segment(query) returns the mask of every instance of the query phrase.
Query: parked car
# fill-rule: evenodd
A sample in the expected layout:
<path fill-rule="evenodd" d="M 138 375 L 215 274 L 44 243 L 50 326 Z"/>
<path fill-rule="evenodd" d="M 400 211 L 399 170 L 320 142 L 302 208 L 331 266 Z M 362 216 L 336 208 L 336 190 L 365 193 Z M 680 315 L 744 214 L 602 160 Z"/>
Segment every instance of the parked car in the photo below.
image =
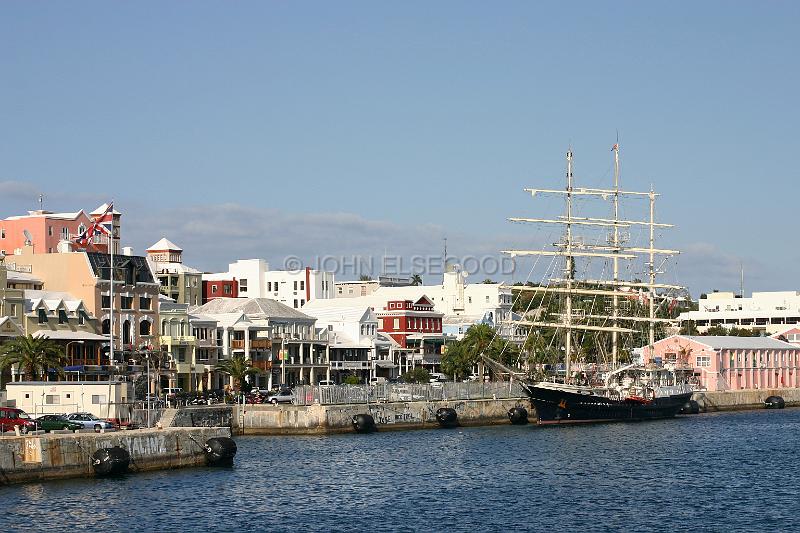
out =
<path fill-rule="evenodd" d="M 101 419 L 90 413 L 82 413 L 72 413 L 65 416 L 66 420 L 81 424 L 84 429 L 93 429 L 98 432 L 102 429 L 112 429 L 114 426 L 109 421 Z"/>
<path fill-rule="evenodd" d="M 43 415 L 38 417 L 35 421 L 37 428 L 44 431 L 63 430 L 65 429 L 70 430 L 78 430 L 83 428 L 84 426 L 77 422 L 68 420 L 62 415 L 50 414 L 52 415 Z"/>
<path fill-rule="evenodd" d="M 25 433 L 35 430 L 36 427 L 35 423 L 26 412 L 20 409 L 7 407 L 0 407 L 0 431 L 13 431 L 15 426 L 20 426 L 20 432 Z"/>
<path fill-rule="evenodd" d="M 294 403 L 294 396 L 293 392 L 289 389 L 283 389 L 279 391 L 268 396 L 266 401 L 273 404 L 284 403 Z"/>

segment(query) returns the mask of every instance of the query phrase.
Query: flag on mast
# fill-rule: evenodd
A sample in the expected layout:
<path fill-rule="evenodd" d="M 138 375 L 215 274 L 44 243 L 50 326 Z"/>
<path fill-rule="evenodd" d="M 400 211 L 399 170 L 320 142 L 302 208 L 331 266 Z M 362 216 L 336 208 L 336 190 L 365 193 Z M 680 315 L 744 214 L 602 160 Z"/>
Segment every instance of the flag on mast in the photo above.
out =
<path fill-rule="evenodd" d="M 113 229 L 113 201 L 107 205 L 105 211 L 90 224 L 84 231 L 74 238 L 74 242 L 79 246 L 86 247 L 90 244 L 96 244 L 95 237 L 104 236 L 112 237 Z"/>

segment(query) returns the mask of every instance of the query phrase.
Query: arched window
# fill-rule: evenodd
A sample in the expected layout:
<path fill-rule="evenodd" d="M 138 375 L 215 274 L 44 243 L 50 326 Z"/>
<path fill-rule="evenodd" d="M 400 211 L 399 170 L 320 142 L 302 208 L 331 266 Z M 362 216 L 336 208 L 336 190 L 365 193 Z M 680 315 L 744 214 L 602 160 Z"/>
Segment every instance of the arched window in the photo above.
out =
<path fill-rule="evenodd" d="M 122 329 L 122 337 L 123 335 L 122 344 L 131 344 L 131 322 L 127 320 L 123 322 Z"/>
<path fill-rule="evenodd" d="M 167 324 L 166 320 L 162 320 L 161 327 L 161 334 L 167 336 L 169 333 L 167 328 Z"/>
<path fill-rule="evenodd" d="M 107 335 L 110 334 L 110 321 L 109 319 L 105 319 L 102 323 L 102 333 Z"/>
<path fill-rule="evenodd" d="M 145 320 L 140 323 L 139 330 L 139 334 L 142 336 L 150 336 L 151 326 L 150 322 Z"/>

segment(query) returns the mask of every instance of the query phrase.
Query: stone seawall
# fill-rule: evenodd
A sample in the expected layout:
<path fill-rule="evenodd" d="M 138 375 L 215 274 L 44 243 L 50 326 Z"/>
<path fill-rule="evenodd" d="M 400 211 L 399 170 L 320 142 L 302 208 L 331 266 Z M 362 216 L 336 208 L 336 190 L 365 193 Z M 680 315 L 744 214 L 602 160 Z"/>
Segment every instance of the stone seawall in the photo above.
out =
<path fill-rule="evenodd" d="M 513 407 L 522 406 L 531 412 L 530 402 L 525 398 L 500 400 L 459 400 L 428 402 L 393 402 L 373 404 L 327 405 L 295 406 L 248 405 L 234 415 L 234 431 L 246 434 L 316 434 L 352 432 L 352 416 L 358 414 L 371 414 L 379 430 L 420 429 L 438 427 L 435 417 L 436 411 L 443 407 L 453 408 L 457 412 L 459 423 L 464 426 L 490 425 L 508 423 L 507 411 Z"/>
<path fill-rule="evenodd" d="M 758 409 L 764 408 L 764 402 L 768 396 L 779 396 L 783 398 L 787 407 L 800 406 L 800 388 L 785 388 L 781 389 L 750 389 L 729 391 L 697 392 L 691 398 L 700 404 L 700 410 L 706 412 L 735 410 Z"/>
<path fill-rule="evenodd" d="M 0 485 L 4 484 L 72 477 L 89 477 L 94 475 L 91 459 L 93 453 L 100 449 L 119 446 L 127 450 L 131 457 L 129 472 L 175 468 L 205 464 L 204 443 L 212 437 L 227 437 L 231 435 L 230 428 L 174 428 L 161 430 L 153 429 L 132 430 L 112 433 L 88 433 L 52 434 L 29 436 L 0 436 Z"/>

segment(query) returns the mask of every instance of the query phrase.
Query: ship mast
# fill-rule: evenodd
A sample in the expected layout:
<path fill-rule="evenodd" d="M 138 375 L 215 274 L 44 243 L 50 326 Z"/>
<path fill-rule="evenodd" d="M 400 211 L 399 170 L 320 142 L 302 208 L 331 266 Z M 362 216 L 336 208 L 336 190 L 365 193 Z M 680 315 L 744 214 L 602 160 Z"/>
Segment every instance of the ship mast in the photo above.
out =
<path fill-rule="evenodd" d="M 565 273 L 567 294 L 566 295 L 566 314 L 564 322 L 565 328 L 565 383 L 569 383 L 570 379 L 571 369 L 572 332 L 572 295 L 571 291 L 574 277 L 574 259 L 571 255 L 572 251 L 572 181 L 573 177 L 572 166 L 572 152 L 570 147 L 566 153 L 567 167 L 567 171 L 566 206 L 567 210 L 566 229 L 566 244 Z"/>
<path fill-rule="evenodd" d="M 619 281 L 619 258 L 615 255 L 619 253 L 620 240 L 619 235 L 619 147 L 618 142 L 613 146 L 614 158 L 614 181 L 613 212 L 613 219 L 615 222 L 613 229 L 613 244 L 615 256 L 613 259 L 613 280 L 615 283 Z M 618 331 L 612 331 L 612 366 L 616 368 L 618 357 Z M 618 295 L 614 294 L 612 298 L 612 323 L 615 328 L 618 327 L 619 305 Z"/>
<path fill-rule="evenodd" d="M 651 185 L 649 196 L 650 221 L 649 232 L 649 281 L 651 285 L 649 291 L 650 295 L 649 308 L 649 317 L 651 321 L 649 325 L 649 349 L 652 353 L 653 347 L 655 340 L 655 322 L 653 321 L 655 317 L 655 289 L 654 287 L 656 278 L 655 261 L 655 250 L 654 246 L 655 240 L 654 236 L 655 210 L 655 194 Z"/>

